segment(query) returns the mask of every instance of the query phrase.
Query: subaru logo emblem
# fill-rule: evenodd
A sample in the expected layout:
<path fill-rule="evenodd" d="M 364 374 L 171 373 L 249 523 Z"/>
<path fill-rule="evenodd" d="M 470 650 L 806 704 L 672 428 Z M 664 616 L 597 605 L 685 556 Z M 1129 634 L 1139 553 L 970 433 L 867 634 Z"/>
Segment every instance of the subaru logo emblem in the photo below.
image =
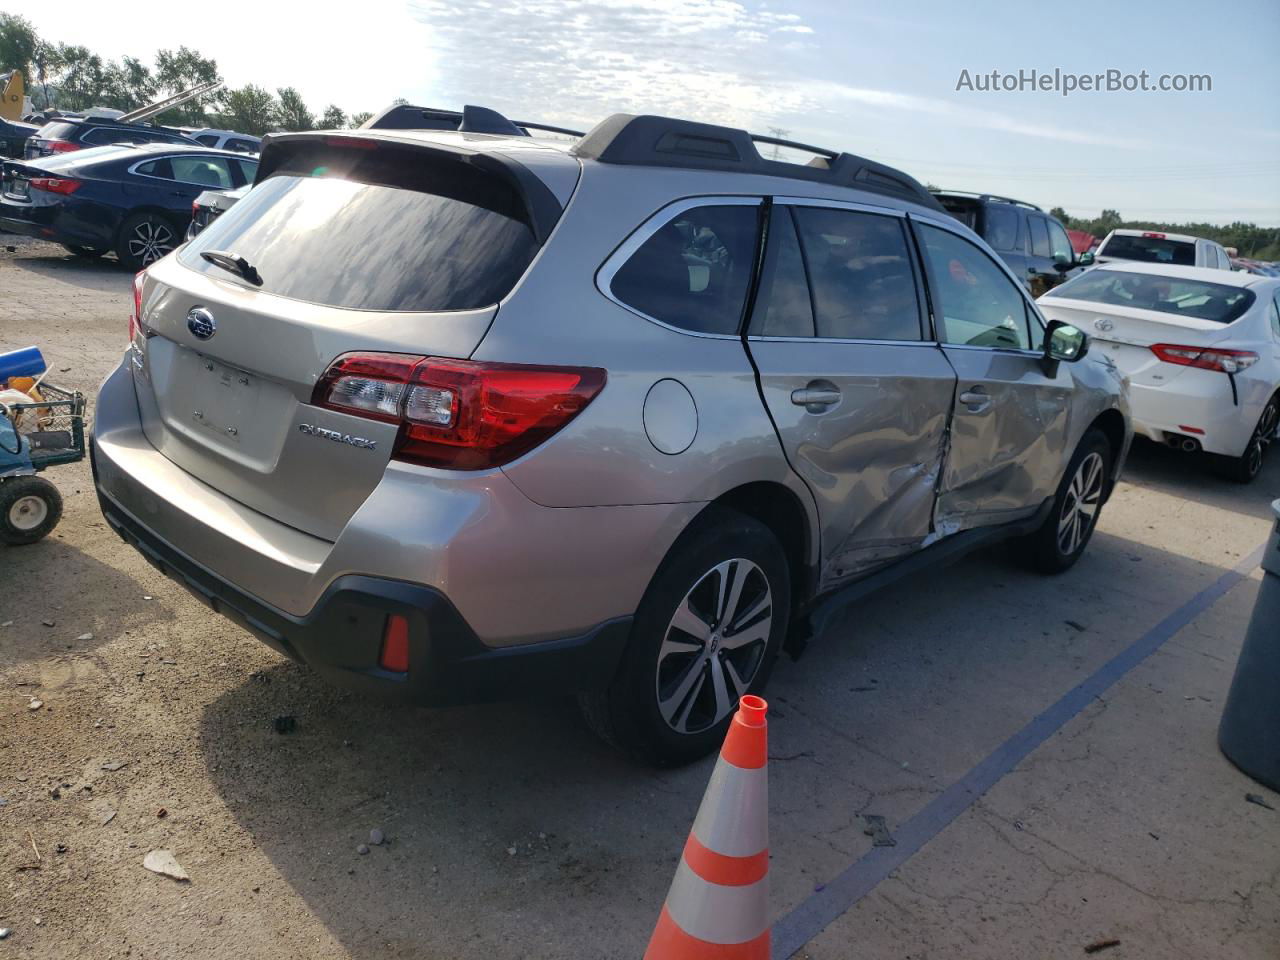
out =
<path fill-rule="evenodd" d="M 216 320 L 210 311 L 203 307 L 192 307 L 187 316 L 187 326 L 192 335 L 200 340 L 209 340 L 216 331 Z"/>
<path fill-rule="evenodd" d="M 1114 323 L 1111 319 L 1105 318 L 1099 318 L 1094 321 L 1094 325 L 1097 330 L 1104 332 L 1111 331 L 1114 327 Z"/>

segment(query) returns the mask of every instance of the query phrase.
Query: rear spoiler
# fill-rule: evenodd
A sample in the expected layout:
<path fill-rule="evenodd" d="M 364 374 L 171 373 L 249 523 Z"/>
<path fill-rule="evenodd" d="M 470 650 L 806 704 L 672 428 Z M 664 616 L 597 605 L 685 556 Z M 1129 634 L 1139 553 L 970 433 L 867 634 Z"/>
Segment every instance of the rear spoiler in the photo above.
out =
<path fill-rule="evenodd" d="M 416 171 L 422 164 L 410 164 L 414 158 L 420 161 L 432 160 L 461 164 L 499 179 L 518 197 L 523 217 L 540 245 L 546 241 L 563 212 L 563 207 L 549 187 L 522 163 L 506 155 L 473 150 L 462 144 L 427 142 L 382 131 L 362 130 L 268 134 L 263 140 L 255 184 L 262 182 L 285 167 L 289 161 L 309 149 L 345 154 L 354 165 L 371 151 L 401 154 L 408 162 L 403 169 Z"/>
<path fill-rule="evenodd" d="M 404 104 L 396 104 L 385 109 L 362 124 L 361 129 L 386 130 L 443 130 L 513 136 L 530 136 L 529 131 L 534 130 L 576 137 L 585 136 L 581 131 L 535 122 L 510 120 L 497 111 L 482 106 L 466 105 L 461 112 L 457 111 Z"/>

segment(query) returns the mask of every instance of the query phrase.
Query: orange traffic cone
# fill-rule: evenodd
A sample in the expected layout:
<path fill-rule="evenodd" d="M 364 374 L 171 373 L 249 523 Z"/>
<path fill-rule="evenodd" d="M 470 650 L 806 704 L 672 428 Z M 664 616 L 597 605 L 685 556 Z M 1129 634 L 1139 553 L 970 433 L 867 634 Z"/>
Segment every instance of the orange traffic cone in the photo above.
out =
<path fill-rule="evenodd" d="M 749 694 L 741 698 L 647 950 L 644 960 L 769 960 L 770 936 L 768 917 L 768 825 L 766 701 Z"/>

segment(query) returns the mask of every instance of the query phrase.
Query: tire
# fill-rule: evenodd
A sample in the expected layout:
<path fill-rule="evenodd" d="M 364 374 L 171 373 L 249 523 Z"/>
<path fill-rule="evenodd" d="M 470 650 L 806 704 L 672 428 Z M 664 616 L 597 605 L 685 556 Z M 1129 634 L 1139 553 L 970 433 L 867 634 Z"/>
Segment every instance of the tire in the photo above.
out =
<path fill-rule="evenodd" d="M 1107 438 L 1100 430 L 1092 429 L 1085 434 L 1070 461 L 1059 486 L 1049 515 L 1039 529 L 1015 542 L 1015 546 L 1023 562 L 1031 568 L 1045 574 L 1057 574 L 1070 569 L 1083 553 L 1097 524 L 1106 483 L 1111 471 L 1112 450 Z"/>
<path fill-rule="evenodd" d="M 80 258 L 92 260 L 103 256 L 108 250 L 63 243 L 62 246 L 73 255 Z"/>
<path fill-rule="evenodd" d="M 790 574 L 782 545 L 765 525 L 736 511 L 713 505 L 679 538 L 655 574 L 639 605 L 619 668 L 607 690 L 579 695 L 579 704 L 587 724 L 598 736 L 642 761 L 658 766 L 678 766 L 698 759 L 720 748 L 740 696 L 763 691 L 773 667 L 790 619 Z M 736 598 L 731 610 L 716 611 Z M 734 625 L 721 633 L 724 620 Z M 721 583 L 730 588 L 721 597 Z"/>
<path fill-rule="evenodd" d="M 0 542 L 13 546 L 26 545 L 40 540 L 53 530 L 61 518 L 63 507 L 61 495 L 52 483 L 38 476 L 19 476 L 0 481 Z"/>
<path fill-rule="evenodd" d="M 121 226 L 115 252 L 120 263 L 133 271 L 141 270 L 182 244 L 181 232 L 166 218 L 156 213 L 140 213 L 127 218 Z"/>
<path fill-rule="evenodd" d="M 1242 484 L 1252 483 L 1261 472 L 1266 449 L 1275 436 L 1280 417 L 1280 394 L 1276 394 L 1264 408 L 1257 426 L 1243 454 L 1238 457 L 1213 455 L 1210 462 L 1215 472 L 1225 479 Z"/>

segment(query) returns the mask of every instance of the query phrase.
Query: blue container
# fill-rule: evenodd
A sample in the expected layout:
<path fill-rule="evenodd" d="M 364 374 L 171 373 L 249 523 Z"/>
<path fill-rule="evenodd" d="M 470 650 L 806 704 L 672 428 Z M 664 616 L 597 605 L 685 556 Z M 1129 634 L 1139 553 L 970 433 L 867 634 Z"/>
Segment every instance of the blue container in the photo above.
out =
<path fill-rule="evenodd" d="M 35 377 L 45 372 L 47 368 L 45 361 L 38 347 L 33 346 L 6 353 L 0 354 L 0 382 L 18 376 Z"/>

